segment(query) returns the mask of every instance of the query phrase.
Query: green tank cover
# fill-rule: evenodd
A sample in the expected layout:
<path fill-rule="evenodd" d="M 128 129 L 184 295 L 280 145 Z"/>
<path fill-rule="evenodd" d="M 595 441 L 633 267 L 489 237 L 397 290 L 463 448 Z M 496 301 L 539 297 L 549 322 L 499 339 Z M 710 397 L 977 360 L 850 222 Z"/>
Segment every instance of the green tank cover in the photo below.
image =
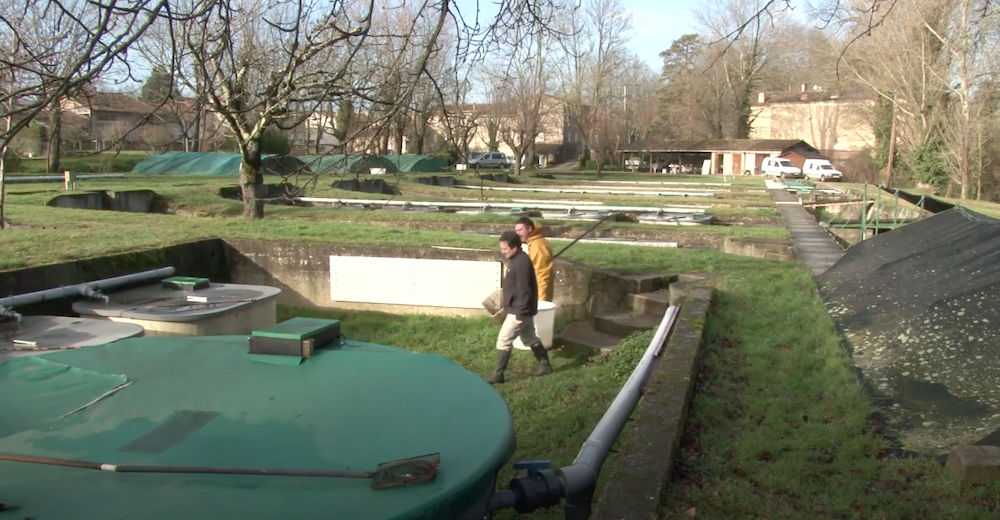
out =
<path fill-rule="evenodd" d="M 104 464 L 374 471 L 380 463 L 440 452 L 440 467 L 433 481 L 374 491 L 370 479 L 255 475 L 116 473 L 0 460 L 3 501 L 18 508 L 19 518 L 101 520 L 112 518 L 175 520 L 180 510 L 186 520 L 294 518 L 300 520 L 340 518 L 361 520 L 445 519 L 461 517 L 494 488 L 496 471 L 508 462 L 516 446 L 512 417 L 504 399 L 480 377 L 443 356 L 417 353 L 385 346 L 336 339 L 304 363 L 291 366 L 256 362 L 247 358 L 247 336 L 214 336 L 186 338 L 154 337 L 124 339 L 116 343 L 0 361 L 0 453 L 99 462 Z M 301 320 L 285 322 L 287 334 L 307 335 L 325 325 Z"/>
<path fill-rule="evenodd" d="M 169 277 L 161 281 L 162 287 L 169 289 L 177 289 L 190 291 L 194 291 L 206 288 L 210 286 L 210 281 L 208 278 L 190 277 Z"/>

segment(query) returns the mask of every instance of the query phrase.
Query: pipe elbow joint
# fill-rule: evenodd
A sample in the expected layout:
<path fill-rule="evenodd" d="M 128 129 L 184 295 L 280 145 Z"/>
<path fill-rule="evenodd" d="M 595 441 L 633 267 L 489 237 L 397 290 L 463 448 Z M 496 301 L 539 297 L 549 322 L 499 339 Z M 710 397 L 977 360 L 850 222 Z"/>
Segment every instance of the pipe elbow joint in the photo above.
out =
<path fill-rule="evenodd" d="M 548 470 L 542 470 L 530 475 L 518 477 L 511 480 L 509 487 L 515 496 L 515 501 L 514 509 L 521 514 L 526 514 L 542 508 L 546 508 L 558 505 L 563 498 L 563 484 L 554 471 Z"/>
<path fill-rule="evenodd" d="M 105 304 L 110 302 L 110 298 L 102 293 L 99 289 L 95 289 L 90 286 L 83 286 L 80 291 L 83 296 L 90 298 L 102 300 Z"/>
<path fill-rule="evenodd" d="M 15 319 L 20 323 L 23 321 L 23 316 L 17 312 L 12 308 L 0 306 L 0 316 L 4 316 Z"/>

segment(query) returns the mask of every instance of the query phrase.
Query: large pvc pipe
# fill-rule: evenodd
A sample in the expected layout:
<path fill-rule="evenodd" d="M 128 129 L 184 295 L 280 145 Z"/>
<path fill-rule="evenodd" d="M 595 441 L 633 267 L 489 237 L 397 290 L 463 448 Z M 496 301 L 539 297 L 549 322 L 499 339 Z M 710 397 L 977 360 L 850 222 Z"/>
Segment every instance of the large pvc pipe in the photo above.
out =
<path fill-rule="evenodd" d="M 654 368 L 654 361 L 659 357 L 668 336 L 672 331 L 681 306 L 670 306 L 664 315 L 654 337 L 646 351 L 627 381 L 598 424 L 583 445 L 572 465 L 558 469 L 556 473 L 563 482 L 564 493 L 568 495 L 585 491 L 596 483 L 600 470 L 618 436 L 631 415 Z"/>
<path fill-rule="evenodd" d="M 614 444 L 632 413 L 673 330 L 681 306 L 670 306 L 665 313 L 649 346 L 627 381 L 598 424 L 584 443 L 572 465 L 554 470 L 529 470 L 529 475 L 515 478 L 511 481 L 509 490 L 496 493 L 490 499 L 489 511 L 513 507 L 521 514 L 529 513 L 537 509 L 556 505 L 565 498 L 564 513 L 567 520 L 585 519 L 589 517 L 594 490 L 601 468 Z"/>
<path fill-rule="evenodd" d="M 65 177 L 60 175 L 56 176 L 25 176 L 5 177 L 5 184 L 20 183 L 45 182 L 57 182 L 64 181 Z M 112 178 L 124 178 L 125 174 L 95 174 L 91 175 L 77 175 L 73 177 L 76 180 L 105 179 Z"/>
<path fill-rule="evenodd" d="M 650 186 L 638 185 L 633 186 L 597 185 L 577 185 L 570 187 L 555 186 L 547 185 L 551 188 L 556 189 L 582 189 L 605 190 L 611 189 L 622 190 L 633 192 L 646 192 L 672 188 L 669 186 L 660 186 L 654 185 Z M 706 192 L 710 193 L 715 192 L 730 192 L 732 189 L 725 188 L 721 189 L 717 188 L 687 187 L 680 187 L 681 192 L 693 194 Z"/>
<path fill-rule="evenodd" d="M 165 267 L 159 269 L 77 284 L 12 296 L 0 299 L 0 314 L 21 319 L 20 315 L 12 310 L 11 307 L 33 304 L 73 296 L 82 296 L 101 299 L 108 301 L 107 297 L 99 292 L 100 290 L 109 289 L 135 282 L 164 277 L 172 275 L 175 271 L 175 267 Z"/>
<path fill-rule="evenodd" d="M 434 202 L 420 201 L 408 201 L 373 199 L 352 199 L 309 197 L 296 197 L 295 201 L 305 202 L 339 204 L 375 204 L 393 206 L 450 207 L 480 208 L 485 209 L 491 208 L 506 209 L 523 208 L 556 210 L 611 211 L 649 213 L 703 213 L 709 206 L 671 207 L 621 206 L 594 206 L 590 205 L 579 207 L 563 204 L 513 203 L 491 202 L 461 202 L 439 201 Z"/>
<path fill-rule="evenodd" d="M 731 186 L 731 183 L 690 182 L 666 181 L 638 181 L 616 180 L 590 180 L 591 183 L 610 184 L 627 184 L 640 185 L 644 184 L 655 185 L 685 185 L 708 186 Z"/>
<path fill-rule="evenodd" d="M 569 188 L 524 188 L 502 187 L 479 187 L 471 185 L 457 185 L 453 188 L 501 191 L 547 192 L 552 193 L 604 194 L 621 195 L 645 195 L 668 196 L 712 197 L 715 197 L 714 193 L 671 192 L 662 191 L 660 192 L 648 192 L 610 189 L 588 190 Z"/>

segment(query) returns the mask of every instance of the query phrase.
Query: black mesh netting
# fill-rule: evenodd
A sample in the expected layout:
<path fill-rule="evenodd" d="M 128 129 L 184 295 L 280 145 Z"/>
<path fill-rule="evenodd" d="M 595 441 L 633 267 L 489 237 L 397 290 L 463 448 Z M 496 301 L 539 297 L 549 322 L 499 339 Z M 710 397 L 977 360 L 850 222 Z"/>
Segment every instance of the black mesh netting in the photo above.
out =
<path fill-rule="evenodd" d="M 830 313 L 846 336 L 853 351 L 853 359 L 883 409 L 889 435 L 897 437 L 904 449 L 922 452 L 941 452 L 955 444 L 973 444 L 1000 427 L 1000 235 L 1000 221 L 957 207 L 852 246 L 839 262 L 818 278 L 819 289 Z"/>

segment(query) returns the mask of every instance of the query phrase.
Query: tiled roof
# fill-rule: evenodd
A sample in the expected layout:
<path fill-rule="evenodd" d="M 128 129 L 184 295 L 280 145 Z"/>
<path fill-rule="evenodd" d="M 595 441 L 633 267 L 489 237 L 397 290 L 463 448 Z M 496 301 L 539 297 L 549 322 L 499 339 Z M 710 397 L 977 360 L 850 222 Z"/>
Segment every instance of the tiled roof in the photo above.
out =
<path fill-rule="evenodd" d="M 94 111 L 111 112 L 135 114 L 147 114 L 153 111 L 154 106 L 140 101 L 128 95 L 119 93 L 90 93 L 86 95 L 77 97 L 72 100 L 80 105 Z"/>
<path fill-rule="evenodd" d="M 809 149 L 814 149 L 802 140 L 764 140 L 742 139 L 714 139 L 710 140 L 666 140 L 650 141 L 622 146 L 619 151 L 683 152 L 781 152 L 800 144 Z"/>
<path fill-rule="evenodd" d="M 854 101 L 873 100 L 873 96 L 865 92 L 851 91 L 821 90 L 808 90 L 803 93 L 800 89 L 795 91 L 779 92 L 774 93 L 768 92 L 764 92 L 765 98 L 764 103 L 760 103 L 759 97 L 755 97 L 752 101 L 754 106 L 758 106 L 767 104 L 786 103 L 803 103 L 833 101 Z"/>

